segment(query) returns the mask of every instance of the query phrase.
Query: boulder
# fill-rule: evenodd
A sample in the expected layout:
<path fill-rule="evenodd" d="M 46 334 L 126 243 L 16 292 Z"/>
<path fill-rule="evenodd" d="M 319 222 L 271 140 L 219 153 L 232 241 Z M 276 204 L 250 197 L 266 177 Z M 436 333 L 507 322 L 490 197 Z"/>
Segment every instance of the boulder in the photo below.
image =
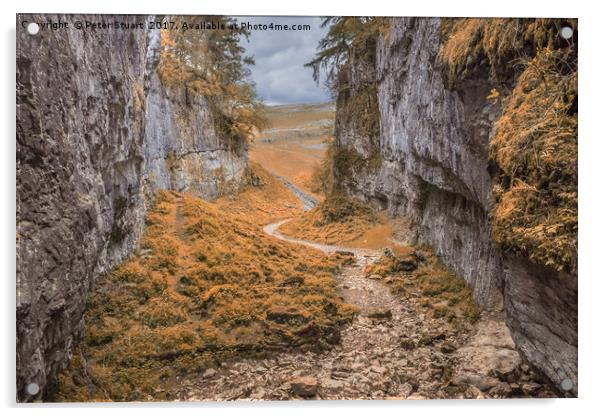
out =
<path fill-rule="evenodd" d="M 453 344 L 449 342 L 443 342 L 440 347 L 441 352 L 448 354 L 453 352 L 456 350 L 456 346 Z"/>
<path fill-rule="evenodd" d="M 366 276 L 368 279 L 375 280 L 379 280 L 383 279 L 383 276 L 376 274 L 373 274 Z"/>
<path fill-rule="evenodd" d="M 327 390 L 331 393 L 337 393 L 343 390 L 344 386 L 345 386 L 343 382 L 338 380 L 330 379 L 332 378 L 328 378 L 320 381 L 320 385 L 323 389 Z"/>
<path fill-rule="evenodd" d="M 501 382 L 489 390 L 488 394 L 495 398 L 503 398 L 507 397 L 512 393 L 512 389 L 508 383 L 502 382 Z"/>
<path fill-rule="evenodd" d="M 476 386 L 479 390 L 484 392 L 489 390 L 496 386 L 499 382 L 495 378 L 487 376 L 481 374 L 471 373 L 460 373 L 452 378 L 450 384 L 457 386 Z"/>
<path fill-rule="evenodd" d="M 500 349 L 496 351 L 496 366 L 494 372 L 495 376 L 505 381 L 510 382 L 516 381 L 520 373 L 521 358 L 519 354 L 516 350 L 506 349 Z"/>
<path fill-rule="evenodd" d="M 317 393 L 318 384 L 318 380 L 314 377 L 298 377 L 291 381 L 291 391 L 298 396 L 306 398 L 315 396 Z"/>
<path fill-rule="evenodd" d="M 530 382 L 522 384 L 522 390 L 525 395 L 530 396 L 537 394 L 539 390 L 543 387 L 539 384 L 534 382 Z"/>
<path fill-rule="evenodd" d="M 210 378 L 214 377 L 217 373 L 216 369 L 210 368 L 203 373 L 203 378 Z"/>
<path fill-rule="evenodd" d="M 304 284 L 304 278 L 301 276 L 294 276 L 286 279 L 279 285 L 282 286 L 293 286 L 298 287 Z"/>
<path fill-rule="evenodd" d="M 414 389 L 412 385 L 409 383 L 405 383 L 401 385 L 400 385 L 397 392 L 399 397 L 405 399 L 409 397 Z"/>
<path fill-rule="evenodd" d="M 280 324 L 291 323 L 305 323 L 310 321 L 312 317 L 308 312 L 300 310 L 296 308 L 284 307 L 277 306 L 271 308 L 266 315 L 266 319 Z"/>
<path fill-rule="evenodd" d="M 396 272 L 410 272 L 416 270 L 418 266 L 416 260 L 414 256 L 404 256 L 406 257 L 396 258 L 393 271 Z"/>

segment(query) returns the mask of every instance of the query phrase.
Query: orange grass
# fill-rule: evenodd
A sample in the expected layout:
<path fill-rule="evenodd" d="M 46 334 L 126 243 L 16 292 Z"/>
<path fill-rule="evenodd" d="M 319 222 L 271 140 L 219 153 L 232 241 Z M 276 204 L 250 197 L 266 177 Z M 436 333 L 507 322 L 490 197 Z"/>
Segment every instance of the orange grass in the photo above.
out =
<path fill-rule="evenodd" d="M 298 215 L 302 212 L 302 207 L 297 197 L 279 180 L 265 170 L 262 166 L 255 162 L 250 162 L 246 175 L 246 184 L 238 193 L 222 197 L 214 201 L 216 208 L 223 212 L 234 215 L 237 219 L 249 222 L 250 224 L 263 225 L 282 219 L 288 218 Z"/>
<path fill-rule="evenodd" d="M 145 232 L 139 250 L 98 285 L 90 296 L 85 315 L 87 326 L 86 334 L 70 367 L 60 377 L 57 401 L 170 400 L 175 398 L 178 375 L 198 371 L 231 358 L 259 355 L 274 349 L 321 350 L 337 342 L 339 329 L 353 317 L 354 309 L 343 302 L 335 289 L 333 274 L 338 268 L 336 259 L 307 248 L 303 250 L 265 235 L 260 228 L 193 196 L 163 191 L 157 195 L 155 207 L 147 216 Z"/>
<path fill-rule="evenodd" d="M 536 262 L 563 271 L 575 273 L 577 268 L 577 241 L 578 219 L 577 174 L 578 147 L 577 140 L 577 68 L 566 68 L 567 56 L 564 52 L 545 49 L 532 59 L 518 79 L 516 87 L 506 101 L 502 115 L 496 125 L 496 133 L 491 142 L 490 156 L 499 169 L 494 188 L 495 204 L 492 211 L 494 240 L 506 251 L 523 253 Z"/>
<path fill-rule="evenodd" d="M 395 227 L 393 223 L 387 219 L 383 213 L 379 214 L 375 213 L 371 207 L 364 203 L 338 194 L 331 194 L 315 208 L 296 217 L 281 226 L 280 230 L 283 234 L 307 240 L 330 244 L 377 249 L 390 245 L 389 239 L 392 235 Z"/>
<path fill-rule="evenodd" d="M 445 320 L 455 327 L 460 328 L 475 322 L 480 316 L 480 309 L 474 302 L 471 291 L 464 280 L 443 265 L 428 247 L 396 246 L 386 255 L 382 255 L 380 259 L 365 268 L 364 272 L 367 278 L 376 275 L 382 277 L 393 293 L 404 298 L 417 300 L 431 317 Z M 399 270 L 399 262 L 407 264 L 414 264 L 415 269 L 408 271 Z"/>

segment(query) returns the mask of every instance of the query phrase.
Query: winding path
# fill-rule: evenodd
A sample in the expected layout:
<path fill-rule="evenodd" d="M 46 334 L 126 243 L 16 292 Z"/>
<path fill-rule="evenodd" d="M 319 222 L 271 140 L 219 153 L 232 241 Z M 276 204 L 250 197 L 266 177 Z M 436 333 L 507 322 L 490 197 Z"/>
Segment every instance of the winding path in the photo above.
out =
<path fill-rule="evenodd" d="M 283 183 L 299 200 L 302 206 L 303 211 L 308 211 L 314 208 L 318 204 L 318 200 L 302 190 L 294 184 L 283 177 L 273 172 L 270 173 Z"/>
<path fill-rule="evenodd" d="M 263 231 L 267 234 L 287 242 L 298 244 L 314 248 L 322 251 L 326 253 L 333 253 L 339 251 L 352 252 L 356 256 L 363 256 L 369 258 L 374 258 L 379 256 L 379 252 L 375 250 L 352 248 L 340 246 L 324 244 L 306 240 L 299 239 L 282 234 L 278 231 L 279 227 L 293 219 L 290 218 L 271 223 L 263 227 Z"/>
<path fill-rule="evenodd" d="M 279 353 L 264 359 L 243 359 L 223 363 L 218 367 L 184 380 L 179 395 L 181 400 L 201 401 L 206 400 L 281 400 L 300 399 L 291 389 L 291 382 L 299 377 L 309 377 L 317 381 L 317 393 L 313 399 L 392 399 L 465 398 L 521 396 L 529 380 L 514 392 L 508 383 L 482 375 L 510 367 L 512 375 L 520 361 L 503 320 L 487 318 L 480 321 L 472 332 L 458 331 L 443 320 L 427 317 L 416 296 L 394 296 L 382 281 L 369 279 L 364 276 L 363 269 L 379 257 L 379 251 L 330 245 L 298 239 L 281 234 L 277 229 L 289 219 L 267 224 L 263 229 L 266 234 L 287 242 L 318 249 L 326 253 L 339 251 L 354 252 L 355 263 L 347 266 L 336 276 L 337 288 L 347 303 L 355 305 L 360 313 L 341 331 L 341 341 L 326 353 L 305 352 Z M 464 375 L 464 387 L 459 387 L 449 380 L 452 374 Z M 303 192 L 295 186 L 297 196 L 303 201 Z M 490 392 L 485 396 L 480 389 L 485 388 Z"/>
<path fill-rule="evenodd" d="M 219 368 L 208 370 L 181 392 L 181 400 L 233 400 L 237 399 L 282 400 L 298 398 L 292 394 L 290 383 L 295 377 L 308 376 L 318 379 L 318 390 L 317 399 L 358 399 L 418 396 L 435 397 L 442 384 L 432 375 L 433 367 L 442 367 L 447 357 L 435 347 L 423 347 L 407 350 L 400 347 L 402 340 L 419 336 L 425 329 L 426 317 L 410 303 L 393 296 L 385 285 L 378 281 L 365 278 L 362 271 L 364 266 L 375 261 L 378 256 L 378 251 L 328 245 L 287 237 L 278 232 L 278 228 L 288 220 L 283 220 L 264 226 L 264 232 L 285 241 L 315 248 L 328 253 L 339 251 L 354 252 L 356 259 L 355 263 L 344 268 L 337 277 L 337 287 L 346 302 L 356 305 L 360 311 L 351 324 L 342 331 L 340 343 L 325 353 L 279 353 L 272 358 L 260 359 L 247 359 L 224 363 Z M 381 313 L 390 311 L 390 318 L 370 318 L 375 313 Z"/>

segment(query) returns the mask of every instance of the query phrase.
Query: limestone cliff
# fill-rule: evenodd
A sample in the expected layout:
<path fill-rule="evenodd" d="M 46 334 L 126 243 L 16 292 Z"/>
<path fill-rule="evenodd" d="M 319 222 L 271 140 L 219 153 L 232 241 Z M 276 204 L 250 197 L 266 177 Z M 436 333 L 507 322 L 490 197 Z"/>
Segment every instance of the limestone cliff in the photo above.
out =
<path fill-rule="evenodd" d="M 556 386 L 566 379 L 572 380 L 573 387 L 567 394 L 577 394 L 577 299 L 576 276 L 563 273 L 535 264 L 525 257 L 504 255 L 493 242 L 491 221 L 492 189 L 488 152 L 494 124 L 502 112 L 499 104 L 485 99 L 493 86 L 486 73 L 464 79 L 451 90 L 447 88 L 437 60 L 440 44 L 440 20 L 435 18 L 393 18 L 388 32 L 380 35 L 372 68 L 349 64 L 343 78 L 351 80 L 350 93 L 338 94 L 335 146 L 339 161 L 335 155 L 335 181 L 347 193 L 369 201 L 393 214 L 407 218 L 417 234 L 400 236 L 411 241 L 431 245 L 443 260 L 468 282 L 478 303 L 487 308 L 503 303 L 514 341 L 527 360 Z M 378 112 L 381 129 L 375 138 L 362 133 L 346 120 L 362 81 L 377 85 Z"/>
<path fill-rule="evenodd" d="M 235 191 L 238 187 L 243 172 L 247 164 L 246 149 L 231 144 L 216 133 L 207 101 L 204 97 L 188 93 L 185 88 L 166 88 L 162 85 L 158 73 L 153 73 L 145 100 L 145 162 L 144 171 L 151 189 L 170 189 L 195 193 L 206 199 L 213 199 L 220 195 Z"/>
<path fill-rule="evenodd" d="M 184 88 L 165 89 L 157 76 L 160 42 L 159 32 L 146 30 L 42 30 L 36 35 L 29 35 L 22 27 L 22 21 L 113 20 L 116 16 L 50 16 L 18 15 L 17 20 L 17 347 L 17 394 L 19 400 L 32 400 L 23 390 L 30 383 L 37 383 L 42 390 L 36 397 L 50 392 L 56 375 L 68 362 L 75 342 L 83 333 L 83 315 L 87 294 L 95 279 L 126 258 L 134 249 L 142 230 L 145 211 L 157 188 L 188 191 L 208 199 L 236 190 L 247 162 L 246 149 L 233 148 L 215 132 L 211 114 L 203 97 L 191 97 Z M 120 16 L 124 23 L 140 22 L 147 18 L 140 16 Z"/>

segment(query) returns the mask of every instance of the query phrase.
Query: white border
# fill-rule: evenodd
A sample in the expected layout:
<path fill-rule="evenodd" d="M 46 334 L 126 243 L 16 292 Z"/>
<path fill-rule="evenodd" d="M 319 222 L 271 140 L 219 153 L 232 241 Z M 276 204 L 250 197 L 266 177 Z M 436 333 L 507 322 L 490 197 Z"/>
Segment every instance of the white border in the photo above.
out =
<path fill-rule="evenodd" d="M 3 337 L 0 345 L 2 362 L 0 381 L 1 402 L 11 413 L 38 414 L 45 411 L 54 414 L 104 414 L 108 411 L 117 415 L 128 414 L 137 409 L 149 415 L 161 415 L 167 412 L 181 414 L 218 413 L 231 414 L 239 412 L 252 415 L 291 415 L 324 414 L 342 411 L 353 416 L 375 411 L 386 414 L 416 413 L 423 414 L 502 415 L 529 412 L 564 415 L 590 411 L 599 405 L 601 368 L 600 363 L 600 310 L 596 301 L 602 290 L 598 264 L 600 241 L 599 187 L 602 182 L 599 168 L 602 151 L 600 143 L 600 101 L 602 97 L 600 86 L 600 17 L 593 2 L 504 0 L 495 3 L 463 0 L 434 1 L 422 0 L 415 2 L 367 0 L 361 3 L 342 0 L 259 1 L 239 0 L 205 2 L 200 0 L 146 0 L 142 1 L 106 0 L 95 2 L 29 0 L 2 4 L 2 100 L 2 124 L 5 134 L 1 142 L 2 207 L 1 252 L 5 272 L 3 276 Z M 358 15 L 536 17 L 579 17 L 579 101 L 581 112 L 579 120 L 579 220 L 581 226 L 579 238 L 579 264 L 580 268 L 579 307 L 580 330 L 579 335 L 579 399 L 549 400 L 435 401 L 413 402 L 315 402 L 207 404 L 147 405 L 50 406 L 46 408 L 37 405 L 14 407 L 15 335 L 14 295 L 15 251 L 14 245 L 15 221 L 15 17 L 16 13 L 131 13 L 259 15 Z"/>

